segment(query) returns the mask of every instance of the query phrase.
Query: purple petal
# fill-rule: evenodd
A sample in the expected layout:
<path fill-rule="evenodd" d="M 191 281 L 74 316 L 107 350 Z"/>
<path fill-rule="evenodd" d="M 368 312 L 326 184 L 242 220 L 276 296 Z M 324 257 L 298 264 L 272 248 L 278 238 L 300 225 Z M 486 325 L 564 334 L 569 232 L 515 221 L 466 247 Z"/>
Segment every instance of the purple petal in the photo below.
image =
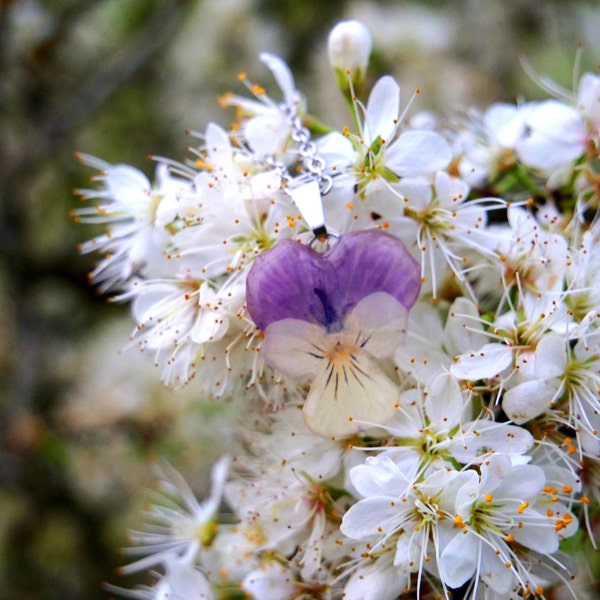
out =
<path fill-rule="evenodd" d="M 321 325 L 329 331 L 342 330 L 344 318 L 360 300 L 376 292 L 386 292 L 408 309 L 413 305 L 417 298 L 420 286 L 420 272 L 418 264 L 410 255 L 400 240 L 377 229 L 371 229 L 342 235 L 327 252 L 321 254 L 304 245 L 288 240 L 282 240 L 271 250 L 257 257 L 247 279 L 247 305 L 249 313 L 258 327 L 263 330 L 271 323 L 287 318 L 294 318 Z"/>
<path fill-rule="evenodd" d="M 269 324 L 283 319 L 290 318 L 321 324 L 327 320 L 323 304 L 313 290 L 322 288 L 323 270 L 333 276 L 333 268 L 323 260 L 321 256 L 310 248 L 292 240 L 280 240 L 275 247 L 257 257 L 248 276 L 246 290 L 246 302 L 248 310 L 258 328 L 264 331 Z"/>
<path fill-rule="evenodd" d="M 416 301 L 420 290 L 420 268 L 399 239 L 376 229 L 370 229 L 343 234 L 337 242 L 324 256 L 333 266 L 338 276 L 335 281 L 329 280 L 326 290 L 335 298 L 338 309 L 344 316 L 362 299 L 375 292 L 386 292 L 403 305 L 408 311 Z"/>

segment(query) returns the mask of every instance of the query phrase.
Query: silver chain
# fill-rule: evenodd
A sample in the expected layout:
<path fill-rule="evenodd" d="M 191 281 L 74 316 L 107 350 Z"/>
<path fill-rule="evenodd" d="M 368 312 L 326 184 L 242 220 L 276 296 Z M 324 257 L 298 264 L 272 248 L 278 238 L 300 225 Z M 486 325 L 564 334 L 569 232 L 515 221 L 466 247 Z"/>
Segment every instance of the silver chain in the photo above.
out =
<path fill-rule="evenodd" d="M 280 104 L 279 109 L 287 119 L 289 125 L 292 130 L 291 135 L 292 140 L 298 144 L 298 153 L 302 160 L 302 171 L 297 179 L 291 176 L 285 163 L 271 155 L 262 156 L 261 160 L 276 171 L 283 182 L 288 185 L 295 181 L 303 181 L 307 179 L 316 179 L 319 184 L 319 189 L 322 196 L 327 194 L 333 188 L 333 180 L 331 176 L 324 174 L 326 163 L 322 156 L 318 156 L 316 144 L 311 139 L 310 131 L 303 125 L 302 120 L 291 105 L 285 104 Z"/>
<path fill-rule="evenodd" d="M 326 162 L 317 152 L 317 146 L 311 139 L 310 131 L 304 125 L 301 118 L 297 113 L 294 105 L 286 104 L 280 104 L 279 109 L 286 118 L 291 129 L 291 139 L 298 144 L 298 154 L 301 159 L 301 168 L 300 173 L 296 178 L 291 175 L 286 164 L 272 156 L 263 157 L 262 160 L 276 171 L 282 182 L 283 191 L 288 194 L 315 235 L 315 239 L 323 241 L 327 239 L 329 235 L 325 226 L 322 202 L 322 196 L 326 195 L 333 187 L 333 178 L 325 173 Z"/>
<path fill-rule="evenodd" d="M 285 104 L 281 104 L 280 109 L 287 118 L 290 126 L 292 130 L 291 137 L 298 145 L 298 152 L 302 160 L 302 167 L 305 173 L 309 174 L 319 182 L 319 188 L 322 196 L 327 194 L 331 189 L 333 185 L 333 181 L 331 176 L 324 174 L 326 163 L 324 159 L 317 154 L 317 148 L 315 143 L 311 139 L 310 131 L 304 126 L 301 118 L 292 106 Z"/>

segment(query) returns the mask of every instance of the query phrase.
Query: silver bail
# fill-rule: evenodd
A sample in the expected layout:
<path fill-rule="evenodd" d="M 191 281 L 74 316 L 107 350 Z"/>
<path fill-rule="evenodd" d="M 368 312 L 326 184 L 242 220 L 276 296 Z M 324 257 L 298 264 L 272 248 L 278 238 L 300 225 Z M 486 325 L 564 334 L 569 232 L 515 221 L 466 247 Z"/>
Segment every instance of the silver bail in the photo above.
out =
<path fill-rule="evenodd" d="M 294 186 L 293 182 L 283 189 L 288 194 L 317 239 L 323 239 L 327 237 L 327 231 L 325 225 L 325 220 L 319 183 L 316 179 L 311 179 L 310 181 Z"/>

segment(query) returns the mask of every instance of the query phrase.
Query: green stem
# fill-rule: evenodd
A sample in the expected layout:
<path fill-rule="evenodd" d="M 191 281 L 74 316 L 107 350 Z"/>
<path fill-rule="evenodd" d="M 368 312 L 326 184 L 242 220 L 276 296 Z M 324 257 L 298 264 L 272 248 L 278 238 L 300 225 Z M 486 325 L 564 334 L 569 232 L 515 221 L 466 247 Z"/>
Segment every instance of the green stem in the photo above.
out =
<path fill-rule="evenodd" d="M 315 116 L 308 114 L 304 114 L 302 117 L 303 125 L 308 128 L 312 135 L 325 135 L 334 131 L 334 128 L 331 127 L 318 120 Z"/>

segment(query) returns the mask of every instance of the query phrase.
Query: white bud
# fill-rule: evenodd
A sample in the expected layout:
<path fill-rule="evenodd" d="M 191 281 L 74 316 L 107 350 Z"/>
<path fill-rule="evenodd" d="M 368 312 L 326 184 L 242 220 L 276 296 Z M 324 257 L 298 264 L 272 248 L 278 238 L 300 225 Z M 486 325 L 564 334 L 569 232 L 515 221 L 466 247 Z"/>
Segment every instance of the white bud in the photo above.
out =
<path fill-rule="evenodd" d="M 366 70 L 372 48 L 372 37 L 367 28 L 361 22 L 354 20 L 339 22 L 330 33 L 328 41 L 328 52 L 330 62 L 334 69 L 344 72 L 348 71 L 353 79 L 357 76 L 362 79 Z"/>

